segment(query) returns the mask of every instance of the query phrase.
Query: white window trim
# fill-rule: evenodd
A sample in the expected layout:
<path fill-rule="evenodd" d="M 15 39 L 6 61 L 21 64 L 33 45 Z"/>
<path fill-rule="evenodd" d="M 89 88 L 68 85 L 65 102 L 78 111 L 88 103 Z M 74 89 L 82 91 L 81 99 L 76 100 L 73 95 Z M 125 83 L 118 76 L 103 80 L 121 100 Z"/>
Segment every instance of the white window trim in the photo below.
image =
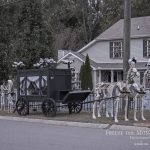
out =
<path fill-rule="evenodd" d="M 123 58 L 123 42 L 121 41 L 113 41 L 113 45 L 112 49 L 113 53 L 113 57 L 114 59 L 118 59 Z M 120 57 L 115 57 L 114 52 L 115 52 L 114 48 L 115 46 L 115 42 L 120 42 L 121 44 L 121 52 Z"/>
<path fill-rule="evenodd" d="M 147 39 L 146 42 L 147 56 L 148 57 L 150 57 L 150 48 L 148 44 L 150 41 L 150 39 Z"/>

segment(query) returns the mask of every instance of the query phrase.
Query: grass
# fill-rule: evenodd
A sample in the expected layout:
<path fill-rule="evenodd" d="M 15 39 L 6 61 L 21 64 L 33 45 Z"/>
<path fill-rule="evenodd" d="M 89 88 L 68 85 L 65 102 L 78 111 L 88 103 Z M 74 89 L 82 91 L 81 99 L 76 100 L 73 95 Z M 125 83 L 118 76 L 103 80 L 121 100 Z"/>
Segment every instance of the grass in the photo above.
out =
<path fill-rule="evenodd" d="M 120 112 L 118 116 L 119 123 L 115 123 L 113 119 L 114 118 L 106 118 L 103 113 L 101 118 L 93 119 L 92 118 L 92 112 L 83 111 L 77 114 L 70 114 L 69 116 L 68 111 L 63 110 L 65 111 L 61 112 L 57 112 L 56 116 L 54 117 L 46 117 L 41 113 L 43 112 L 37 111 L 30 111 L 30 114 L 25 116 L 20 116 L 16 113 L 9 113 L 5 111 L 0 111 L 0 115 L 3 116 L 7 116 L 20 117 L 29 118 L 42 119 L 51 120 L 68 121 L 78 122 L 93 123 L 112 124 L 124 125 L 139 126 L 143 126 L 150 127 L 150 111 L 146 111 L 145 110 L 144 115 L 147 120 L 146 121 L 142 121 L 140 117 L 139 118 L 140 114 L 138 111 L 137 116 L 137 118 L 140 120 L 137 122 L 136 123 L 133 119 L 133 111 L 130 111 L 128 117 L 129 115 L 129 120 L 128 122 L 124 121 L 124 116 L 123 112 Z"/>

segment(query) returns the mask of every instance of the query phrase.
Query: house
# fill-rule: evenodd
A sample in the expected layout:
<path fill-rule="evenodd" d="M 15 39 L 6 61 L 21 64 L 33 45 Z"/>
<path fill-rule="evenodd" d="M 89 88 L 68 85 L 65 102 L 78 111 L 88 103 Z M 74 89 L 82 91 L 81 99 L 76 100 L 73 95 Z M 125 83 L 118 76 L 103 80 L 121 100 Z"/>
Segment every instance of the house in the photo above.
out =
<path fill-rule="evenodd" d="M 75 61 L 71 66 L 76 68 L 76 72 L 78 73 L 80 69 L 80 67 L 85 60 L 85 57 L 88 53 L 90 60 L 91 65 L 92 69 L 93 81 L 94 86 L 97 82 L 115 82 L 123 79 L 123 27 L 124 21 L 125 20 L 121 19 L 88 44 L 76 52 L 69 52 L 60 59 L 58 61 L 58 68 L 63 68 L 67 66 L 62 63 L 62 60 L 67 59 L 74 59 Z M 146 69 L 145 65 L 147 61 L 150 56 L 150 16 L 145 16 L 147 17 L 143 17 L 131 18 L 131 31 L 130 56 L 132 57 L 136 57 L 138 62 L 137 62 L 136 66 L 137 68 L 140 72 L 140 82 L 142 83 L 143 74 L 145 69 Z"/>

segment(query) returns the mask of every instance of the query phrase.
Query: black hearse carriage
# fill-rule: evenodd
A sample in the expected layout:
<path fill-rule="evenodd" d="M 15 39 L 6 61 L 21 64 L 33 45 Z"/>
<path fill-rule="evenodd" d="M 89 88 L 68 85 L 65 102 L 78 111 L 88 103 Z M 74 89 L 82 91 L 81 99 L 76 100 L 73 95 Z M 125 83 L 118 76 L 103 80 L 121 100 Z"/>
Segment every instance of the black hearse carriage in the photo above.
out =
<path fill-rule="evenodd" d="M 74 112 L 78 113 L 82 110 L 82 106 L 81 102 L 83 102 L 87 97 L 90 93 L 90 91 L 88 90 L 77 90 L 75 91 L 71 90 L 71 69 L 55 69 L 45 68 L 42 68 L 38 69 L 34 69 L 18 70 L 17 76 L 18 90 L 18 99 L 16 103 L 16 109 L 19 115 L 25 115 L 29 114 L 29 110 L 30 102 L 42 102 L 41 107 L 42 111 L 45 116 L 55 116 L 56 114 L 56 110 L 57 104 L 63 104 L 68 106 L 69 112 L 70 113 Z"/>

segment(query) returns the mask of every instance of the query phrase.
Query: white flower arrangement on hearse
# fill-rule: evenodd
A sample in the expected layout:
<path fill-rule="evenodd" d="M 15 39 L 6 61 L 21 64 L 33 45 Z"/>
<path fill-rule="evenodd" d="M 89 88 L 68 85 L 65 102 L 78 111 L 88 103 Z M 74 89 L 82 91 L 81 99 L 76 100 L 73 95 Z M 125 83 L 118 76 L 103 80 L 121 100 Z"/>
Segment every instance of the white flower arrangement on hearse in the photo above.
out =
<path fill-rule="evenodd" d="M 13 62 L 12 67 L 17 68 L 21 68 L 25 66 L 25 64 L 21 61 L 17 62 Z"/>
<path fill-rule="evenodd" d="M 56 64 L 56 61 L 52 58 L 48 59 L 50 58 L 43 58 L 45 59 L 41 58 L 40 58 L 39 62 L 35 64 L 33 64 L 34 67 L 41 68 L 54 67 L 54 64 Z"/>

